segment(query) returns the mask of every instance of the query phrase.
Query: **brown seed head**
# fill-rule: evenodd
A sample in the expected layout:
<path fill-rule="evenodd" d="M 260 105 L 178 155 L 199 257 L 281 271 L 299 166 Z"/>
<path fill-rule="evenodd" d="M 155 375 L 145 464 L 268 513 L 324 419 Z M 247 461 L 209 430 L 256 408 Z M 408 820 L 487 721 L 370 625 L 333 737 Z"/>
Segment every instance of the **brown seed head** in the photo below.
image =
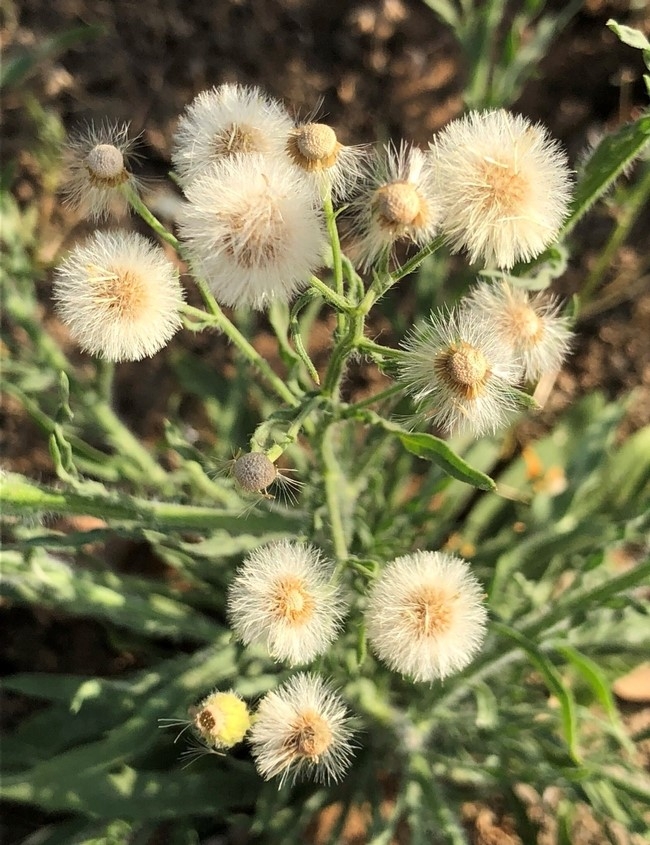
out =
<path fill-rule="evenodd" d="M 260 492 L 267 489 L 277 477 L 277 471 L 275 466 L 265 454 L 257 452 L 241 455 L 233 464 L 232 473 L 241 488 L 247 492 Z"/>
<path fill-rule="evenodd" d="M 316 711 L 306 708 L 297 718 L 291 727 L 291 731 L 287 738 L 287 745 L 293 754 L 311 759 L 317 762 L 319 757 L 327 750 L 331 743 L 333 737 L 331 728 L 326 719 Z"/>
<path fill-rule="evenodd" d="M 389 228 L 417 225 L 418 219 L 423 213 L 422 201 L 415 186 L 408 182 L 394 182 L 378 188 L 373 199 L 373 207 L 378 217 Z"/>
<path fill-rule="evenodd" d="M 118 186 L 128 180 L 129 175 L 125 168 L 123 153 L 116 147 L 110 144 L 99 144 L 92 149 L 85 158 L 84 163 L 91 181 L 99 187 L 109 188 Z"/>
<path fill-rule="evenodd" d="M 211 737 L 217 733 L 222 727 L 224 720 L 224 716 L 217 708 L 206 706 L 194 715 L 194 723 L 197 730 L 204 736 Z"/>

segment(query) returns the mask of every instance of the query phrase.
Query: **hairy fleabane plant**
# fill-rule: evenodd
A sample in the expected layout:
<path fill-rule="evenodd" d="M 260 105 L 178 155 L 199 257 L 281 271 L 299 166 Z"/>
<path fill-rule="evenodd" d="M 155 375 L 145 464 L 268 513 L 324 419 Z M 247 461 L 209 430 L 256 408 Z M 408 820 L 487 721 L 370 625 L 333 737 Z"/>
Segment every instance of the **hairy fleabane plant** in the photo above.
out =
<path fill-rule="evenodd" d="M 76 367 L 41 323 L 32 280 L 7 273 L 10 351 L 20 356 L 7 388 L 47 433 L 54 483 L 40 483 L 8 471 L 1 480 L 8 547 L 3 560 L 9 601 L 37 603 L 96 619 L 140 668 L 116 678 L 58 677 L 52 688 L 21 672 L 14 689 L 45 691 L 45 708 L 13 736 L 1 796 L 66 815 L 61 838 L 96 839 L 107 807 L 134 821 L 123 837 L 151 837 L 153 818 L 195 838 L 223 834 L 223 819 L 237 818 L 247 835 L 279 843 L 306 840 L 337 797 L 328 788 L 346 777 L 344 804 L 371 797 L 379 838 L 435 836 L 455 845 L 463 840 L 462 802 L 517 801 L 521 785 L 560 785 L 567 803 L 588 799 L 596 811 L 632 820 L 643 786 L 630 756 L 609 691 L 614 672 L 646 651 L 647 629 L 636 590 L 648 577 L 643 505 L 647 497 L 647 432 L 614 449 L 621 409 L 590 399 L 519 454 L 524 428 L 513 427 L 532 405 L 532 382 L 561 366 L 572 327 L 551 296 L 533 294 L 561 272 L 559 239 L 569 251 L 575 224 L 650 138 L 646 116 L 609 138 L 578 177 L 572 205 L 567 161 L 547 131 L 505 111 L 473 112 L 441 131 L 432 153 L 398 142 L 383 148 L 358 185 L 359 160 L 324 123 L 296 124 L 276 101 L 246 86 L 223 86 L 198 96 L 181 121 L 172 152 L 184 196 L 176 233 L 155 218 L 127 178 L 120 192 L 165 247 L 130 232 L 97 233 L 63 258 L 53 276 L 56 309 L 83 351 L 119 364 L 157 353 L 181 326 L 203 338 L 175 343 L 141 397 L 155 393 L 156 421 L 142 441 L 119 415 L 133 371 L 86 360 Z M 184 759 L 209 754 L 190 774 L 173 769 L 174 748 L 148 731 L 161 718 L 195 743 Z M 444 253 L 444 239 L 454 250 L 512 271 L 491 286 L 467 287 L 468 269 Z M 291 502 L 271 496 L 288 464 L 301 481 Z M 337 226 L 343 210 L 355 237 L 348 255 Z M 113 568 L 114 536 L 135 551 Z M 90 165 L 113 166 L 99 149 Z M 359 725 L 361 749 L 353 760 L 353 735 Z M 144 549 L 155 575 L 138 563 Z M 32 513 L 54 515 L 35 527 Z M 35 740 L 26 756 L 20 736 Z"/>

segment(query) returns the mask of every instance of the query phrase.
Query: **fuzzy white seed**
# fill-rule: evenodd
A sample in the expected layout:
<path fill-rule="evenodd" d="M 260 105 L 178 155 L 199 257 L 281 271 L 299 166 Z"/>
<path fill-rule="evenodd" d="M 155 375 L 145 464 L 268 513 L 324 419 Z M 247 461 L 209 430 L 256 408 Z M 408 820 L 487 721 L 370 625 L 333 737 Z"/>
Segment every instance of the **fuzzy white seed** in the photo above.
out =
<path fill-rule="evenodd" d="M 444 678 L 464 668 L 475 656 L 484 641 L 487 616 L 483 601 L 483 590 L 465 561 L 448 554 L 423 551 L 397 558 L 387 565 L 370 591 L 365 618 L 370 646 L 379 659 L 391 669 L 417 681 L 431 681 Z"/>
<path fill-rule="evenodd" d="M 128 123 L 123 125 L 104 123 L 97 126 L 91 124 L 84 130 L 71 134 L 64 153 L 64 171 L 62 191 L 66 204 L 94 220 L 101 220 L 113 213 L 120 215 L 125 213 L 128 208 L 127 191 L 138 191 L 138 181 L 129 169 L 133 153 L 133 142 L 128 136 Z"/>
<path fill-rule="evenodd" d="M 332 582 L 334 564 L 324 559 L 315 547 L 288 541 L 279 541 L 252 551 L 238 570 L 228 592 L 228 616 L 235 634 L 245 645 L 256 644 L 264 645 L 274 659 L 286 661 L 292 665 L 307 663 L 326 651 L 338 633 L 346 610 L 346 604 L 340 588 Z"/>
<path fill-rule="evenodd" d="M 112 361 L 137 360 L 153 355 L 167 344 L 182 324 L 179 313 L 184 297 L 176 269 L 166 257 L 162 249 L 138 234 L 117 231 L 113 232 L 98 232 L 73 250 L 56 270 L 53 285 L 53 294 L 58 314 L 70 330 L 72 336 L 85 351 Z"/>
<path fill-rule="evenodd" d="M 391 252 L 395 244 L 400 241 L 409 242 L 422 247 L 436 235 L 439 217 L 439 205 L 435 178 L 429 157 L 422 151 L 403 142 L 398 149 L 388 145 L 371 163 L 366 169 L 362 190 L 352 206 L 356 216 L 353 231 L 357 241 L 356 250 L 363 266 L 368 267 L 383 255 Z"/>
<path fill-rule="evenodd" d="M 304 178 L 289 163 L 251 154 L 235 156 L 211 168 L 193 182 L 186 192 L 188 202 L 179 217 L 180 231 L 197 271 L 206 278 L 217 299 L 225 305 L 264 308 L 274 299 L 286 302 L 308 283 L 309 278 L 322 262 L 324 231 L 321 216 L 315 205 L 314 194 Z"/>
<path fill-rule="evenodd" d="M 255 715 L 249 737 L 257 769 L 265 780 L 280 776 L 280 787 L 287 780 L 293 782 L 304 777 L 325 783 L 338 782 L 349 766 L 353 753 L 350 719 L 347 709 L 338 695 L 319 676 L 299 673 L 279 688 L 267 694 L 261 701 Z"/>
<path fill-rule="evenodd" d="M 431 146 L 441 206 L 441 228 L 454 250 L 467 250 L 471 262 L 481 261 L 507 269 L 519 261 L 527 261 L 538 255 L 554 240 L 567 213 L 571 192 L 570 174 L 565 153 L 544 127 L 531 124 L 526 118 L 501 110 L 470 113 L 446 126 L 434 140 Z"/>
<path fill-rule="evenodd" d="M 534 294 L 505 282 L 492 284 L 484 282 L 476 286 L 465 301 L 465 306 L 474 310 L 494 325 L 495 331 L 522 362 L 525 380 L 536 380 L 544 374 L 559 370 L 570 348 L 572 335 L 567 319 L 559 315 L 559 304 L 556 299 L 544 293 Z"/>
<path fill-rule="evenodd" d="M 291 118 L 280 103 L 264 94 L 259 88 L 228 83 L 200 93 L 187 108 L 180 120 L 174 139 L 172 159 L 182 185 L 187 186 L 198 176 L 202 175 L 214 164 L 238 154 L 261 154 L 267 157 L 283 157 L 288 135 L 293 125 Z"/>
<path fill-rule="evenodd" d="M 507 423 L 512 415 L 521 406 L 519 396 L 511 389 L 521 380 L 521 367 L 510 348 L 499 335 L 490 321 L 474 310 L 460 308 L 447 313 L 431 314 L 429 320 L 415 328 L 404 344 L 406 354 L 401 362 L 400 377 L 423 413 L 435 423 L 451 434 L 469 432 L 477 436 L 496 431 Z"/>

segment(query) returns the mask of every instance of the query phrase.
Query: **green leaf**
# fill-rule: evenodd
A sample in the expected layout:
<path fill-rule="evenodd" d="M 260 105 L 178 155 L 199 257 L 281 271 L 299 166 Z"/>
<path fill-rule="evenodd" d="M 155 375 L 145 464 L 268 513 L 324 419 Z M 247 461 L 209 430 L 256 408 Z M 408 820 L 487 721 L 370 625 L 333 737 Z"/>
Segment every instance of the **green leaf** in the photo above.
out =
<path fill-rule="evenodd" d="M 600 703 L 615 731 L 616 735 L 628 749 L 633 751 L 633 745 L 627 736 L 618 716 L 618 711 L 608 682 L 598 664 L 567 643 L 558 643 L 553 646 L 555 650 L 564 656 L 576 670 L 591 689 L 596 699 Z"/>
<path fill-rule="evenodd" d="M 496 631 L 517 644 L 528 656 L 530 660 L 542 675 L 550 691 L 558 700 L 560 707 L 564 737 L 571 757 L 578 765 L 581 761 L 578 747 L 577 724 L 577 713 L 575 701 L 572 692 L 564 685 L 558 672 L 550 661 L 534 643 L 518 631 L 503 623 L 494 621 L 491 625 Z"/>
<path fill-rule="evenodd" d="M 423 459 L 432 461 L 439 465 L 447 474 L 461 481 L 483 490 L 493 491 L 497 488 L 495 482 L 487 475 L 471 467 L 451 449 L 445 441 L 426 433 L 409 432 L 397 425 L 370 411 L 362 411 L 362 418 L 369 423 L 381 426 L 385 430 L 395 435 L 409 452 Z"/>
<path fill-rule="evenodd" d="M 615 133 L 605 136 L 587 162 L 577 184 L 570 214 L 563 228 L 563 235 L 569 233 L 595 203 L 599 199 L 605 194 L 614 182 L 639 155 L 650 142 L 650 114 L 644 114 L 634 122 L 623 126 Z"/>
<path fill-rule="evenodd" d="M 48 59 L 54 58 L 67 50 L 76 43 L 90 40 L 104 34 L 106 30 L 102 25 L 84 26 L 70 29 L 60 34 L 45 39 L 28 51 L 5 60 L 4 67 L 0 68 L 0 89 L 18 86 L 36 70 L 39 64 Z"/>
<path fill-rule="evenodd" d="M 644 34 L 639 30 L 619 23 L 613 19 L 609 19 L 606 24 L 609 29 L 613 31 L 622 42 L 637 49 L 650 51 L 650 43 Z"/>
<path fill-rule="evenodd" d="M 107 620 L 117 625 L 150 637 L 188 638 L 194 641 L 209 642 L 221 633 L 221 627 L 189 606 L 162 594 L 161 586 L 152 581 L 121 576 L 115 573 L 73 569 L 67 563 L 39 550 L 34 550 L 27 563 L 18 552 L 2 552 L 2 560 L 5 577 L 2 592 L 14 601 L 61 609 L 74 615 L 84 615 Z"/>

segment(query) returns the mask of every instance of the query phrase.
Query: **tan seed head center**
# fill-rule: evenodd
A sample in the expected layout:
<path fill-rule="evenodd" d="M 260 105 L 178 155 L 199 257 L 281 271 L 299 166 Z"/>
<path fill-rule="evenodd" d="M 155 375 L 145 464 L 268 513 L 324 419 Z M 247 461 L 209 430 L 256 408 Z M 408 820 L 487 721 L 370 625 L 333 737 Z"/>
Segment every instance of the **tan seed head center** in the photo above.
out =
<path fill-rule="evenodd" d="M 278 581 L 272 596 L 272 613 L 276 618 L 294 625 L 305 624 L 312 617 L 315 605 L 314 599 L 307 589 L 302 579 L 295 576 L 286 576 Z"/>
<path fill-rule="evenodd" d="M 94 147 L 85 158 L 84 162 L 90 178 L 98 187 L 115 187 L 128 179 L 128 174 L 125 168 L 123 153 L 116 147 L 109 144 L 101 144 Z"/>
<path fill-rule="evenodd" d="M 450 389 L 463 398 L 469 400 L 474 400 L 483 393 L 490 375 L 489 363 L 482 351 L 466 342 L 463 341 L 444 350 L 434 361 L 434 369 L 438 376 Z"/>
<path fill-rule="evenodd" d="M 445 592 L 434 587 L 425 587 L 412 595 L 409 602 L 410 610 L 409 614 L 411 623 L 417 635 L 423 637 L 437 636 L 445 632 L 450 628 L 453 616 L 450 598 Z"/>
<path fill-rule="evenodd" d="M 479 165 L 478 184 L 483 210 L 489 214 L 497 213 L 503 216 L 516 216 L 520 215 L 529 193 L 529 182 L 513 163 L 504 163 L 489 157 L 484 157 Z"/>
<path fill-rule="evenodd" d="M 515 304 L 510 307 L 508 311 L 508 318 L 514 338 L 519 346 L 533 346 L 539 342 L 543 336 L 544 330 L 543 322 L 539 315 L 528 304 Z"/>
<path fill-rule="evenodd" d="M 299 714 L 291 729 L 288 743 L 295 754 L 315 760 L 327 750 L 332 740 L 332 731 L 326 719 L 314 710 L 308 709 Z"/>
<path fill-rule="evenodd" d="M 299 128 L 296 133 L 296 143 L 299 150 L 306 159 L 317 160 L 322 160 L 334 154 L 337 146 L 337 139 L 336 134 L 332 128 L 324 124 L 312 123 Z"/>
<path fill-rule="evenodd" d="M 90 264 L 87 268 L 89 284 L 92 288 L 93 299 L 97 305 L 107 310 L 121 320 L 136 320 L 142 317 L 149 305 L 148 287 L 142 275 L 124 267 L 101 268 Z"/>
<path fill-rule="evenodd" d="M 414 223 L 422 211 L 421 199 L 414 185 L 408 182 L 394 182 L 379 188 L 376 192 L 374 204 L 379 217 L 385 221 L 389 226 L 408 226 Z"/>
<path fill-rule="evenodd" d="M 245 125 L 231 124 L 215 134 L 213 141 L 213 151 L 215 156 L 219 158 L 241 153 L 264 152 L 264 144 L 260 132 L 256 128 Z"/>

